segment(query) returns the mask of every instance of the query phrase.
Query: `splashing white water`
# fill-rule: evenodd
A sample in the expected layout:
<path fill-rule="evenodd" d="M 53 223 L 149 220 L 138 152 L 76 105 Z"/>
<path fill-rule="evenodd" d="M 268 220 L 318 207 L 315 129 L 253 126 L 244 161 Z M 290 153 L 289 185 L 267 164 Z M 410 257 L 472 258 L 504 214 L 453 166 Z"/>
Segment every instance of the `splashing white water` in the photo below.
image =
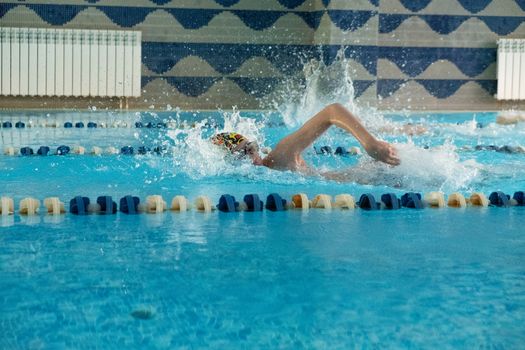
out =
<path fill-rule="evenodd" d="M 384 185 L 416 190 L 427 189 L 450 191 L 467 188 L 477 175 L 480 166 L 473 161 L 461 162 L 454 146 L 449 144 L 429 150 L 417 147 L 412 143 L 396 145 L 402 162 L 400 166 L 391 167 L 373 160 L 367 156 L 363 156 L 354 168 L 341 172 L 345 176 L 344 181 L 378 185 Z M 288 183 L 296 181 L 305 181 L 303 177 L 284 172 L 279 172 L 252 166 L 249 160 L 232 160 L 225 156 L 224 151 L 209 142 L 209 137 L 214 133 L 236 131 L 264 146 L 265 136 L 262 131 L 265 122 L 241 116 L 235 108 L 232 112 L 221 112 L 224 125 L 213 130 L 206 128 L 207 120 L 197 123 L 194 128 L 169 131 L 168 135 L 175 143 L 177 150 L 174 155 L 175 169 L 193 178 L 200 178 L 208 176 L 226 176 L 230 178 L 241 177 L 248 180 L 256 180 L 274 183 Z M 304 67 L 305 83 L 300 89 L 292 83 L 285 84 L 286 90 L 280 92 L 280 102 L 286 95 L 287 103 L 280 104 L 275 99 L 274 106 L 281 114 L 285 125 L 290 129 L 302 124 L 325 106 L 335 102 L 340 103 L 359 116 L 366 126 L 377 132 L 389 126 L 393 129 L 402 129 L 402 124 L 388 121 L 376 109 L 359 107 L 354 100 L 354 90 L 351 77 L 353 73 L 348 60 L 339 55 L 332 65 L 327 66 L 321 62 L 310 61 Z M 347 140 L 352 136 L 332 131 L 323 137 L 322 141 Z M 468 131 L 474 127 L 469 125 Z"/>
<path fill-rule="evenodd" d="M 250 140 L 255 140 L 260 144 L 264 144 L 264 136 L 262 132 L 263 122 L 259 122 L 252 118 L 241 117 L 239 111 L 235 109 L 231 112 L 220 111 L 224 120 L 223 126 L 215 128 L 211 134 L 206 127 L 208 120 L 204 120 L 195 124 L 193 128 L 170 130 L 167 135 L 175 142 L 175 146 L 177 150 L 174 154 L 174 161 L 177 169 L 182 172 L 193 178 L 197 178 L 207 176 L 230 175 L 249 174 L 253 167 L 248 160 L 234 160 L 226 156 L 224 150 L 212 144 L 209 140 L 211 135 L 222 132 L 230 132 L 235 131 L 245 136 Z M 231 166 L 233 161 L 236 166 Z"/>
<path fill-rule="evenodd" d="M 420 148 L 410 142 L 406 144 L 395 144 L 402 164 L 394 167 L 378 162 L 367 156 L 361 158 L 356 166 L 340 172 L 333 172 L 331 178 L 343 182 L 354 182 L 373 185 L 383 185 L 419 191 L 423 189 L 429 189 L 447 192 L 469 188 L 473 180 L 478 176 L 481 166 L 473 160 L 460 161 L 454 145 L 448 144 L 431 149 Z"/>

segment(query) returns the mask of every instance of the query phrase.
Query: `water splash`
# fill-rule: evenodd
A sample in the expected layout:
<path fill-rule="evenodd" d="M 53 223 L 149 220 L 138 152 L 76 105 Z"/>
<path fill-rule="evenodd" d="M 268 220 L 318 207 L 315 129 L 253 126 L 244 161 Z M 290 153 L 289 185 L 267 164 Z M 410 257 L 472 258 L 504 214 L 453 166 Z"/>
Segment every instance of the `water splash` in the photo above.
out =
<path fill-rule="evenodd" d="M 244 174 L 249 174 L 253 167 L 248 160 L 238 159 L 232 159 L 225 154 L 224 150 L 212 144 L 209 140 L 212 135 L 222 132 L 230 132 L 235 131 L 245 136 L 250 140 L 254 140 L 263 145 L 265 139 L 262 130 L 264 126 L 264 121 L 258 121 L 254 118 L 245 117 L 241 117 L 240 112 L 234 108 L 233 112 L 221 111 L 221 117 L 217 120 L 211 120 L 205 119 L 194 124 L 192 128 L 184 129 L 177 129 L 168 131 L 167 135 L 174 143 L 175 149 L 173 159 L 176 171 L 185 173 L 192 178 L 223 175 L 224 176 Z"/>
<path fill-rule="evenodd" d="M 353 182 L 377 186 L 382 185 L 408 190 L 420 191 L 424 189 L 448 192 L 469 189 L 481 169 L 481 165 L 472 160 L 461 161 L 456 151 L 456 146 L 449 144 L 445 144 L 439 147 L 427 149 L 416 146 L 411 142 L 396 145 L 401 162 L 400 166 L 393 167 L 374 160 L 367 156 L 361 157 L 356 165 L 348 169 L 329 172 L 328 177 L 339 182 Z"/>
<path fill-rule="evenodd" d="M 194 128 L 169 131 L 168 135 L 175 143 L 176 151 L 173 159 L 175 171 L 185 174 L 194 179 L 210 176 L 223 176 L 229 181 L 241 178 L 245 181 L 258 180 L 271 183 L 291 183 L 295 181 L 320 181 L 319 177 L 307 180 L 304 177 L 252 166 L 248 160 L 233 160 L 226 157 L 223 151 L 209 142 L 209 137 L 214 133 L 230 131 L 236 131 L 265 146 L 265 135 L 262 131 L 266 121 L 241 116 L 237 109 L 232 112 L 220 111 L 221 120 L 204 120 L 195 124 Z M 404 123 L 387 120 L 377 109 L 360 106 L 355 102 L 351 62 L 340 53 L 332 64 L 328 66 L 321 61 L 308 61 L 304 66 L 304 80 L 299 85 L 296 78 L 291 78 L 278 92 L 278 96 L 270 101 L 274 108 L 279 111 L 288 133 L 302 124 L 326 105 L 337 102 L 343 105 L 360 118 L 367 127 L 384 138 L 393 133 L 403 131 Z M 366 155 L 361 157 L 357 165 L 346 171 L 340 172 L 344 178 L 335 179 L 365 184 L 382 185 L 416 190 L 427 189 L 453 191 L 467 188 L 478 175 L 480 166 L 474 161 L 461 162 L 454 146 L 450 142 L 438 148 L 429 150 L 416 146 L 408 137 L 409 143 L 396 145 L 402 162 L 399 167 L 391 167 L 373 160 Z M 333 145 L 337 144 L 348 145 L 358 143 L 349 135 L 334 127 L 318 141 Z M 475 121 L 464 126 L 463 134 L 475 133 Z M 340 169 L 345 164 L 337 164 L 336 169 Z M 334 170 L 328 168 L 321 164 L 323 170 Z M 397 138 L 388 138 L 394 142 Z"/>

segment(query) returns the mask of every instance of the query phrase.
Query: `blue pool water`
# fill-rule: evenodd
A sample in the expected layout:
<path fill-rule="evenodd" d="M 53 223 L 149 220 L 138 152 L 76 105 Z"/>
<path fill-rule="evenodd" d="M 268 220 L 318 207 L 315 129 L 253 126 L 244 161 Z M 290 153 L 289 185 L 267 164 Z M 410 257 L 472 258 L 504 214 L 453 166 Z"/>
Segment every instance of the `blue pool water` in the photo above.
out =
<path fill-rule="evenodd" d="M 525 207 L 506 208 L 434 209 L 367 212 L 361 211 L 322 210 L 250 213 L 166 213 L 159 215 L 71 216 L 1 217 L 0 229 L 0 349 L 73 348 L 262 348 L 326 349 L 373 348 L 482 348 L 519 349 L 525 341 L 525 236 L 523 230 Z M 14 197 L 17 206 L 20 198 L 58 196 L 66 202 L 78 194 L 94 199 L 101 194 L 114 196 L 162 194 L 167 201 L 180 193 L 192 199 L 206 194 L 216 202 L 221 193 L 231 193 L 239 199 L 245 194 L 278 192 L 285 198 L 302 191 L 312 197 L 317 194 L 403 193 L 409 191 L 480 192 L 525 190 L 525 154 L 509 154 L 487 150 L 475 151 L 475 145 L 525 145 L 524 125 L 501 126 L 494 124 L 495 113 L 439 115 L 388 116 L 388 121 L 422 123 L 430 132 L 413 138 L 376 131 L 383 138 L 398 144 L 403 164 L 393 169 L 368 161 L 366 156 L 354 157 L 318 156 L 311 149 L 305 156 L 310 163 L 327 170 L 351 167 L 356 170 L 345 183 L 258 168 L 239 162 L 234 170 L 200 139 L 214 132 L 212 125 L 232 124 L 269 146 L 295 127 L 284 126 L 277 115 L 246 114 L 239 120 L 227 114 L 179 114 L 177 129 L 100 128 L 96 130 L 52 128 L 1 129 L 2 146 L 77 145 L 89 146 L 164 146 L 168 154 L 132 156 L 125 155 L 24 157 L 0 156 L 0 195 Z M 123 115 L 90 114 L 38 116 L 52 120 L 123 119 Z M 335 129 L 315 145 L 358 145 Z M 130 122 L 169 119 L 171 113 L 156 114 L 125 115 Z M 2 115 L 0 119 L 32 119 L 31 113 Z M 181 127 L 197 123 L 198 129 Z"/>

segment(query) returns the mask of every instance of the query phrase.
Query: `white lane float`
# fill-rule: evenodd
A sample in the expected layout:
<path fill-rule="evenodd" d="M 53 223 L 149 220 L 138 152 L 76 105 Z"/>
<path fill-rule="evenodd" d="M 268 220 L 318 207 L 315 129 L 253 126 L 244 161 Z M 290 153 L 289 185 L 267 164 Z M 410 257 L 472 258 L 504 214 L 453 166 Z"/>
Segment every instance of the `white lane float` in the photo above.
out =
<path fill-rule="evenodd" d="M 490 203 L 488 199 L 483 193 L 475 192 L 473 193 L 472 193 L 469 199 L 469 202 L 471 206 L 477 206 L 484 207 L 488 207 Z"/>
<path fill-rule="evenodd" d="M 465 197 L 462 194 L 455 192 L 448 196 L 447 203 L 449 207 L 461 208 L 465 208 L 467 205 Z"/>
<path fill-rule="evenodd" d="M 195 203 L 195 209 L 200 212 L 210 212 L 214 210 L 215 209 L 209 197 L 203 195 L 196 198 Z"/>
<path fill-rule="evenodd" d="M 8 197 L 1 197 L 0 200 L 0 214 L 3 216 L 13 215 L 14 213 L 14 202 L 12 198 Z"/>
<path fill-rule="evenodd" d="M 315 196 L 311 204 L 312 208 L 325 209 L 332 209 L 331 196 L 324 194 L 320 194 L 316 196 Z"/>
<path fill-rule="evenodd" d="M 9 146 L 4 148 L 4 154 L 10 156 L 14 156 L 18 154 L 18 150 L 11 146 Z"/>
<path fill-rule="evenodd" d="M 430 192 L 424 195 L 424 201 L 428 207 L 437 208 L 441 208 L 445 207 L 445 198 L 443 193 L 441 192 L 433 191 L 435 192 Z"/>
<path fill-rule="evenodd" d="M 181 195 L 176 195 L 172 200 L 170 209 L 173 211 L 177 211 L 182 212 L 187 211 L 190 207 L 189 201 L 186 197 Z"/>
<path fill-rule="evenodd" d="M 97 146 L 93 146 L 91 150 L 91 154 L 94 155 L 102 155 L 103 151 L 102 148 L 101 148 Z"/>
<path fill-rule="evenodd" d="M 334 207 L 344 209 L 355 209 L 356 205 L 355 203 L 355 199 L 352 195 L 348 194 L 340 194 L 335 196 L 335 198 Z"/>
<path fill-rule="evenodd" d="M 44 199 L 44 206 L 45 206 L 47 210 L 47 214 L 58 215 L 66 213 L 65 207 L 63 201 L 62 203 L 58 197 L 49 197 Z"/>
<path fill-rule="evenodd" d="M 81 146 L 77 145 L 73 147 L 72 153 L 75 154 L 80 155 L 84 155 L 85 153 L 85 148 Z"/>
<path fill-rule="evenodd" d="M 19 204 L 19 213 L 22 215 L 37 215 L 40 205 L 40 201 L 37 199 L 29 197 L 22 199 Z"/>
<path fill-rule="evenodd" d="M 147 213 L 158 214 L 163 212 L 167 209 L 167 205 L 162 196 L 160 195 L 151 195 L 146 197 L 146 211 Z"/>
<path fill-rule="evenodd" d="M 306 194 L 302 193 L 298 193 L 298 194 L 293 195 L 291 199 L 291 203 L 293 204 L 293 208 L 297 209 L 301 209 L 304 211 L 310 210 L 309 209 L 311 205 L 311 204 Z"/>

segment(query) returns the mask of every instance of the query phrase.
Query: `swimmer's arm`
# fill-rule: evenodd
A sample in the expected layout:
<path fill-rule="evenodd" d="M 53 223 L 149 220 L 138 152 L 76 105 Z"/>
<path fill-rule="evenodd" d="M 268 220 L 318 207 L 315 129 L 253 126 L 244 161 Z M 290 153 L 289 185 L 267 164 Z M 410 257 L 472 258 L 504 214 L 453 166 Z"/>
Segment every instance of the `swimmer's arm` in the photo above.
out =
<path fill-rule="evenodd" d="M 289 167 L 302 152 L 309 146 L 320 136 L 333 125 L 337 126 L 353 135 L 365 149 L 369 155 L 378 160 L 393 165 L 399 165 L 399 160 L 395 148 L 391 145 L 385 142 L 378 140 L 372 135 L 368 131 L 362 124 L 358 118 L 341 105 L 336 103 L 326 107 L 305 123 L 302 127 L 279 142 L 275 148 L 269 155 L 267 159 L 273 163 L 274 167 Z"/>

